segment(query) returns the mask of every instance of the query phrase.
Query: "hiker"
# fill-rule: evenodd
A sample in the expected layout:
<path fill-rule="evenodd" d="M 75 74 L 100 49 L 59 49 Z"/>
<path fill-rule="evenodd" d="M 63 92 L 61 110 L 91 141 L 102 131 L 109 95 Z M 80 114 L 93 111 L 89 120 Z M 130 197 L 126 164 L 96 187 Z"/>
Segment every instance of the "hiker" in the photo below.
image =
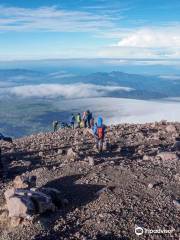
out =
<path fill-rule="evenodd" d="M 79 112 L 76 117 L 77 127 L 80 128 L 81 122 L 81 114 Z"/>
<path fill-rule="evenodd" d="M 73 113 L 70 118 L 70 124 L 72 129 L 74 129 L 75 121 L 75 117 Z"/>
<path fill-rule="evenodd" d="M 58 129 L 59 122 L 57 121 L 53 121 L 53 130 L 55 133 Z"/>
<path fill-rule="evenodd" d="M 92 117 L 90 121 L 90 128 L 92 129 L 93 128 L 95 123 L 94 122 L 94 118 Z"/>
<path fill-rule="evenodd" d="M 84 128 L 88 127 L 87 126 L 87 112 L 84 112 L 83 114 L 82 121 L 83 119 Z"/>
<path fill-rule="evenodd" d="M 103 144 L 105 135 L 105 130 L 106 128 L 104 124 L 103 123 L 103 119 L 102 117 L 98 117 L 97 122 L 96 124 L 95 122 L 94 129 L 94 134 L 96 141 L 96 146 L 100 153 L 101 151 L 102 153 L 103 148 Z"/>
<path fill-rule="evenodd" d="M 88 109 L 87 112 L 87 120 L 88 128 L 91 128 L 91 124 L 92 114 Z"/>
<path fill-rule="evenodd" d="M 13 141 L 11 137 L 6 137 L 2 134 L 0 132 L 0 140 L 7 141 L 5 142 L 13 143 Z M 2 174 L 3 170 L 3 165 L 1 157 L 1 147 L 0 149 L 0 176 L 4 174 Z"/>

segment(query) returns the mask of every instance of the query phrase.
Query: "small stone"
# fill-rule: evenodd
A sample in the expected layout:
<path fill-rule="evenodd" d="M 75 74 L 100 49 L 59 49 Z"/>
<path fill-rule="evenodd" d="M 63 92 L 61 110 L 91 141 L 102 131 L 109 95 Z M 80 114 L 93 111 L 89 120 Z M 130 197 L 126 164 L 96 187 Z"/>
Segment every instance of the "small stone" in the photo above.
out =
<path fill-rule="evenodd" d="M 180 174 L 176 174 L 174 177 L 176 181 L 180 182 Z"/>
<path fill-rule="evenodd" d="M 57 153 L 57 154 L 61 155 L 65 154 L 65 150 L 63 149 L 59 149 Z"/>
<path fill-rule="evenodd" d="M 154 184 L 150 183 L 148 185 L 149 190 L 150 188 L 151 190 L 154 186 Z"/>
<path fill-rule="evenodd" d="M 95 164 L 94 159 L 92 157 L 88 157 L 88 161 L 90 166 L 94 166 Z"/>
<path fill-rule="evenodd" d="M 41 152 L 40 151 L 38 155 L 40 156 L 38 157 L 43 157 L 43 155 L 44 155 L 42 151 Z"/>
<path fill-rule="evenodd" d="M 178 208 L 180 209 L 180 201 L 178 200 L 173 200 L 173 204 Z"/>
<path fill-rule="evenodd" d="M 149 160 L 149 156 L 145 155 L 144 154 L 143 159 L 144 161 L 148 161 Z"/>

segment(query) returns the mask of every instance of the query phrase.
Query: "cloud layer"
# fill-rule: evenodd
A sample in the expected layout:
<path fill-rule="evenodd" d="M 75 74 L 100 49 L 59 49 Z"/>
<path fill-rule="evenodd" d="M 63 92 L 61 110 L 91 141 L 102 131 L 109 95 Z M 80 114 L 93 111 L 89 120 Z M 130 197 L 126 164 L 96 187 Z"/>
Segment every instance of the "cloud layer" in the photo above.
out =
<path fill-rule="evenodd" d="M 142 123 L 158 121 L 164 120 L 173 121 L 179 121 L 180 115 L 180 98 L 175 101 L 170 99 L 166 99 L 163 101 L 147 101 L 131 99 L 113 98 L 93 98 L 89 99 L 85 99 L 82 101 L 78 99 L 76 100 L 61 101 L 58 105 L 60 111 L 65 109 L 71 112 L 74 108 L 77 112 L 90 108 L 96 118 L 99 115 L 103 116 L 106 124 L 132 123 Z"/>
<path fill-rule="evenodd" d="M 112 93 L 114 92 L 121 91 L 130 91 L 134 90 L 132 88 L 115 86 L 103 86 L 91 84 L 85 84 L 79 83 L 77 84 L 46 84 L 32 85 L 20 86 L 4 89 L 3 90 L 4 93 L 17 96 L 18 97 L 40 97 L 49 98 L 62 97 L 67 99 L 74 98 L 79 98 L 98 97 L 107 96 Z"/>

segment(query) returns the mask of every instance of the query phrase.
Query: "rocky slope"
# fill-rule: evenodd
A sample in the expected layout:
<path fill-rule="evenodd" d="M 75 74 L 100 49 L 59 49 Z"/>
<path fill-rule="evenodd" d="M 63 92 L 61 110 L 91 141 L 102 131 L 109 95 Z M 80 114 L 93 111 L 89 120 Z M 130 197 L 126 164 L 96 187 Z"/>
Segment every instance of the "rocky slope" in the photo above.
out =
<path fill-rule="evenodd" d="M 98 153 L 94 146 L 94 138 L 86 129 L 76 130 L 60 130 L 55 133 L 40 134 L 15 140 L 13 146 L 7 143 L 1 143 L 4 167 L 6 178 L 0 180 L 0 240 L 22 240 L 78 239 L 86 240 L 97 239 L 179 239 L 180 221 L 180 148 L 178 140 L 180 133 L 180 123 L 168 123 L 163 121 L 159 123 L 137 125 L 123 124 L 109 127 L 107 133 L 107 144 L 103 153 Z M 52 212 L 34 215 L 14 227 L 6 209 L 4 193 L 10 187 L 15 176 L 24 174 L 25 177 L 37 176 L 37 187 L 52 187 L 60 190 L 63 199 L 67 199 L 66 204 Z M 135 235 L 135 229 L 139 225 L 145 232 L 140 236 Z M 168 230 L 168 233 L 151 233 L 147 230 Z"/>

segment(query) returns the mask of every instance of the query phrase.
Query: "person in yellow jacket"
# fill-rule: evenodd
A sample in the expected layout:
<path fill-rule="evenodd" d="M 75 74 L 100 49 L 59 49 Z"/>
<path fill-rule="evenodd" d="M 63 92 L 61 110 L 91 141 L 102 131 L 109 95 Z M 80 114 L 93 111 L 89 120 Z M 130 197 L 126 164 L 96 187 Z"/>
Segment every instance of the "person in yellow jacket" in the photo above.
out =
<path fill-rule="evenodd" d="M 81 114 L 79 112 L 76 117 L 77 127 L 80 128 L 81 122 Z"/>

